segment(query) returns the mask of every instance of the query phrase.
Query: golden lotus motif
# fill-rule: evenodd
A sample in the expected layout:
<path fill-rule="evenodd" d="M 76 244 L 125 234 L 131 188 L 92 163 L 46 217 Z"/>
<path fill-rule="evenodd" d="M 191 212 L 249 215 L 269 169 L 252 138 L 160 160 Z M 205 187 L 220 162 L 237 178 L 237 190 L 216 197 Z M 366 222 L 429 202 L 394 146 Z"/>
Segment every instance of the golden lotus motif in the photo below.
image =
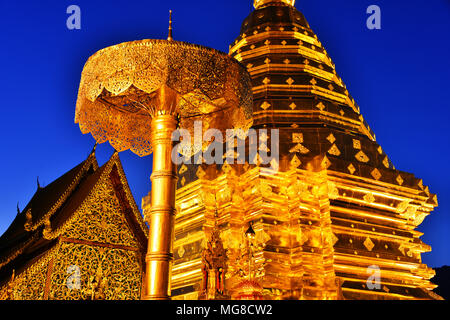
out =
<path fill-rule="evenodd" d="M 251 125 L 252 96 L 250 78 L 245 68 L 227 54 L 201 46 L 171 40 L 141 40 L 123 43 L 100 50 L 88 59 L 83 70 L 79 90 L 75 118 L 83 133 L 90 132 L 98 143 L 109 141 L 118 152 L 129 149 L 140 156 L 148 155 L 152 152 L 151 135 L 151 120 L 158 115 L 178 115 L 180 127 L 192 131 L 194 121 L 203 121 L 203 132 L 212 127 L 220 130 L 233 129 L 248 129 Z"/>

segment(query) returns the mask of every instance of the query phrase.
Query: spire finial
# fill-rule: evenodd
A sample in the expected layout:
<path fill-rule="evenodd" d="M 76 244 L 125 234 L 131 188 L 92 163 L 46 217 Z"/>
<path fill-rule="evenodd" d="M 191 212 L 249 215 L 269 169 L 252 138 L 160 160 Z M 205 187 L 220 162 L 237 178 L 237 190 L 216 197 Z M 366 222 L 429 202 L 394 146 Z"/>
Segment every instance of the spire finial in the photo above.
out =
<path fill-rule="evenodd" d="M 39 190 L 41 188 L 39 180 L 39 176 L 37 176 L 37 186 Z"/>
<path fill-rule="evenodd" d="M 93 155 L 95 158 L 96 149 L 98 144 L 96 141 L 91 151 L 88 156 L 88 158 L 92 157 Z"/>
<path fill-rule="evenodd" d="M 17 214 L 20 214 L 19 201 L 17 203 Z"/>
<path fill-rule="evenodd" d="M 279 4 L 281 3 L 287 5 L 294 6 L 295 4 L 295 0 L 254 0 L 254 5 L 255 9 L 258 9 L 264 6 L 271 4 Z"/>
<path fill-rule="evenodd" d="M 169 31 L 167 40 L 171 41 L 173 40 L 172 33 L 172 10 L 169 10 Z"/>

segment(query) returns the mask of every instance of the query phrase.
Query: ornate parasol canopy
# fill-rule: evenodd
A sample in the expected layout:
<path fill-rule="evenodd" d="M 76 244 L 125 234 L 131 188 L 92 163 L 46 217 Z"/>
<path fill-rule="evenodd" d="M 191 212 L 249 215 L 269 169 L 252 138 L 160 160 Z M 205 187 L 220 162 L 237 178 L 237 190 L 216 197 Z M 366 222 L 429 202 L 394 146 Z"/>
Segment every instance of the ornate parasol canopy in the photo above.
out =
<path fill-rule="evenodd" d="M 173 253 L 175 205 L 177 173 L 176 167 L 171 158 L 174 142 L 171 138 L 173 131 L 179 127 L 189 130 L 194 141 L 194 121 L 202 120 L 202 131 L 212 128 L 224 131 L 228 129 L 247 129 L 251 126 L 252 95 L 250 77 L 246 69 L 230 56 L 215 50 L 172 40 L 170 27 L 168 40 L 146 40 L 123 43 L 99 51 L 89 58 L 83 70 L 76 108 L 75 122 L 79 123 L 82 133 L 91 132 L 99 144 L 109 140 L 115 150 L 122 151 L 129 149 L 142 157 L 154 152 L 153 161 L 150 217 L 148 221 L 150 227 L 143 295 L 143 299 L 168 299 L 170 295 L 170 283 Z M 194 153 L 207 144 L 195 145 L 186 151 L 186 141 L 183 141 L 183 153 Z"/>
<path fill-rule="evenodd" d="M 227 54 L 206 47 L 170 40 L 142 40 L 123 43 L 100 50 L 88 59 L 82 73 L 76 108 L 75 120 L 83 133 L 91 133 L 98 143 L 109 141 L 116 150 L 121 151 L 129 149 L 140 156 L 148 155 L 152 152 L 151 135 L 151 119 L 162 114 L 175 114 L 179 116 L 180 127 L 191 131 L 192 138 L 193 121 L 203 120 L 203 131 L 213 127 L 220 130 L 231 129 L 248 129 L 251 124 L 252 99 L 250 78 L 245 68 Z"/>

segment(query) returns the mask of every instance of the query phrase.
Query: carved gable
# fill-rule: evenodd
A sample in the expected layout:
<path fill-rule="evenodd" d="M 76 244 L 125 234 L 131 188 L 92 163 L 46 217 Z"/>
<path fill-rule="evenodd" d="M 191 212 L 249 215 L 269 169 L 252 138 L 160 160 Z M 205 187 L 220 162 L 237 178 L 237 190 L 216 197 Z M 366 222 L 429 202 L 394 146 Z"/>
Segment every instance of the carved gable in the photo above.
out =
<path fill-rule="evenodd" d="M 84 162 L 45 188 L 39 189 L 24 211 L 18 215 L 6 233 L 1 237 L 0 246 L 8 259 L 0 260 L 0 299 L 29 300 L 53 299 L 62 300 L 101 300 L 110 299 L 117 300 L 140 299 L 145 259 L 147 230 L 129 189 L 118 155 L 115 153 L 108 162 L 99 168 L 93 154 Z M 33 216 L 33 212 L 39 212 L 38 217 Z M 52 194 L 56 194 L 55 199 L 50 198 Z M 18 242 L 17 237 L 24 240 Z"/>
<path fill-rule="evenodd" d="M 135 247 L 137 250 L 139 246 L 136 238 L 128 225 L 124 213 L 121 208 L 119 201 L 110 179 L 103 179 L 95 188 L 74 215 L 70 223 L 66 226 L 61 234 L 61 237 L 118 245 Z"/>

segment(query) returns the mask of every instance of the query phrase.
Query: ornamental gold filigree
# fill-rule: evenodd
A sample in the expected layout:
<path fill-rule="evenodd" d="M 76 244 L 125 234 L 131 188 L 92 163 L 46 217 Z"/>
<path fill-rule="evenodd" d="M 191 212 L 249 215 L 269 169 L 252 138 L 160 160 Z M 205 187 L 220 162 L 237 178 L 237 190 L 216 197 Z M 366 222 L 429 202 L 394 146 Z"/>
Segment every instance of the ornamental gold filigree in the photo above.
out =
<path fill-rule="evenodd" d="M 49 299 L 64 300 L 86 300 L 95 299 L 118 300 L 139 299 L 140 297 L 142 271 L 140 262 L 141 256 L 137 251 L 119 249 L 85 245 L 86 244 L 62 243 L 58 253 L 58 257 L 62 257 L 55 262 L 51 280 L 51 290 L 49 294 Z M 76 266 L 80 270 L 79 279 L 79 286 L 72 287 L 68 284 L 68 280 L 71 275 L 68 271 L 70 266 Z"/>
<path fill-rule="evenodd" d="M 80 222 L 69 224 L 61 233 L 62 237 L 119 245 L 138 247 L 138 244 L 129 228 L 123 212 L 120 211 L 120 205 L 119 200 L 116 195 L 111 182 L 109 179 L 106 179 L 97 186 L 94 193 L 81 206 L 74 215 L 73 220 Z"/>
<path fill-rule="evenodd" d="M 257 9 L 266 5 L 270 3 L 272 4 L 277 3 L 281 3 L 289 5 L 294 6 L 295 2 L 295 0 L 254 0 L 254 7 Z"/>
<path fill-rule="evenodd" d="M 40 300 L 44 299 L 47 270 L 50 259 L 52 258 L 57 249 L 57 246 L 50 250 L 37 260 L 29 267 L 19 274 L 15 274 L 5 286 L 0 289 L 0 297 L 12 300 Z"/>
<path fill-rule="evenodd" d="M 116 151 L 131 150 L 142 157 L 151 153 L 151 121 L 153 117 L 163 114 L 177 114 L 180 118 L 180 127 L 192 130 L 194 121 L 203 121 L 203 131 L 212 128 L 223 130 L 235 128 L 248 129 L 252 124 L 251 115 L 253 103 L 250 78 L 245 68 L 228 55 L 209 48 L 176 41 L 154 40 L 142 40 L 120 44 L 100 50 L 87 61 L 82 74 L 77 102 L 75 119 L 83 133 L 91 133 L 98 143 L 109 141 Z M 172 95 L 177 97 L 171 105 L 160 103 L 157 92 L 162 89 L 168 91 Z"/>

